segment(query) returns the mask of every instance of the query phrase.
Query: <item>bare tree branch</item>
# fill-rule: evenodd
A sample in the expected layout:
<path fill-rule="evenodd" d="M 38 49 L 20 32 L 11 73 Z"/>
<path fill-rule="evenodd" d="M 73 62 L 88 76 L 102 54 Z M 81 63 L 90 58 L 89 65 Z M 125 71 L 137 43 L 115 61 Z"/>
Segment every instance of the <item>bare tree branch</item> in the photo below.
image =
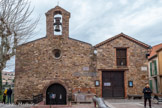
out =
<path fill-rule="evenodd" d="M 10 58 L 16 54 L 16 50 L 17 46 L 24 43 L 28 39 L 32 36 L 33 32 L 35 29 L 38 23 L 39 19 L 39 17 L 35 20 L 34 21 L 31 17 L 31 15 L 34 9 L 31 9 L 30 2 L 27 0 L 0 0 L 0 91 L 2 87 L 2 82 L 1 73 L 2 71 L 6 66 L 7 61 L 11 59 Z"/>

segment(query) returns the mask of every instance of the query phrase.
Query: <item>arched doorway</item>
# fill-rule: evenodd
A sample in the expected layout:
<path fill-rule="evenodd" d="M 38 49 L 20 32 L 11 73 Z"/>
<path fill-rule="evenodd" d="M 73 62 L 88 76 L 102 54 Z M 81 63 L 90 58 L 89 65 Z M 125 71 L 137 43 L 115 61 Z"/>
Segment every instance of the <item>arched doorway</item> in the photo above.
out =
<path fill-rule="evenodd" d="M 46 104 L 49 105 L 65 105 L 66 103 L 66 93 L 67 95 L 66 90 L 61 84 L 56 83 L 51 85 L 50 85 L 47 90 L 46 93 Z"/>

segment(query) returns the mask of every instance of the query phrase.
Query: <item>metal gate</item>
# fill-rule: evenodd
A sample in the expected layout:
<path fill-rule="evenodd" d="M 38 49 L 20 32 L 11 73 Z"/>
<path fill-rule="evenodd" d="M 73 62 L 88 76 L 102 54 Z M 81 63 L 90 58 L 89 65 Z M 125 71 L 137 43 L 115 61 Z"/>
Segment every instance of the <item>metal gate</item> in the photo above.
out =
<path fill-rule="evenodd" d="M 108 71 L 103 71 L 102 74 L 102 96 L 105 98 L 115 98 L 124 97 L 124 72 L 122 71 L 110 71 L 112 72 Z"/>
<path fill-rule="evenodd" d="M 46 104 L 49 105 L 65 105 L 66 103 L 66 90 L 62 85 L 58 84 L 54 84 L 50 86 L 49 86 L 46 92 Z"/>

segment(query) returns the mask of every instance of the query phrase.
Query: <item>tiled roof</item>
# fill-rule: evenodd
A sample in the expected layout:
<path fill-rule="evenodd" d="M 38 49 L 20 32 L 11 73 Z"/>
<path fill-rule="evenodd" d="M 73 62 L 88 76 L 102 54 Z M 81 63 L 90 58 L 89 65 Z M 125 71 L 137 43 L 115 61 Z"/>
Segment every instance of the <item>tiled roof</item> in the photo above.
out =
<path fill-rule="evenodd" d="M 146 44 L 131 37 L 123 33 L 121 33 L 117 35 L 102 42 L 96 45 L 95 44 L 95 48 L 97 48 L 115 39 L 121 37 L 123 37 L 138 44 L 146 48 L 149 48 L 150 46 Z"/>
<path fill-rule="evenodd" d="M 162 47 L 161 47 L 158 49 L 157 50 L 156 52 L 162 51 Z"/>
<path fill-rule="evenodd" d="M 157 45 L 156 45 L 152 47 L 151 52 L 149 57 L 148 55 L 148 59 L 150 59 L 155 56 L 156 56 L 157 52 L 156 51 L 162 48 L 162 43 Z"/>

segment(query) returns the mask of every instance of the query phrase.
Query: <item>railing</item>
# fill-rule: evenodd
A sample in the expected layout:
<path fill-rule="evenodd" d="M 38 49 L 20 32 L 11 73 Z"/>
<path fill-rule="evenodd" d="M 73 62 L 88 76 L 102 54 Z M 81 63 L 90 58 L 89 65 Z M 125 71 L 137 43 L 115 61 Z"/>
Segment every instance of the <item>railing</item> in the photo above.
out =
<path fill-rule="evenodd" d="M 43 94 L 38 94 L 40 95 L 33 96 L 33 102 L 34 104 L 38 104 L 39 102 L 43 101 Z"/>

